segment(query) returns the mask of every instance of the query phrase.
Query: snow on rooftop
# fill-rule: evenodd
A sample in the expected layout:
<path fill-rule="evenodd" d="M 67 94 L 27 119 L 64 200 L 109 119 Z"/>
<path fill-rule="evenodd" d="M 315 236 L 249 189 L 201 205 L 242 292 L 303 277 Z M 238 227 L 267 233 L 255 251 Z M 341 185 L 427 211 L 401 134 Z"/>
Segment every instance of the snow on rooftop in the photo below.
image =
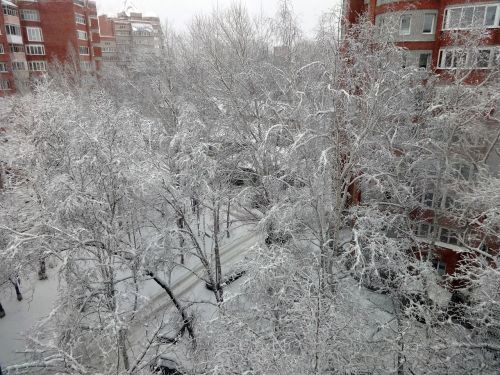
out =
<path fill-rule="evenodd" d="M 17 5 L 10 1 L 6 0 L 2 0 L 2 5 L 4 5 L 12 7 L 17 8 Z"/>
<path fill-rule="evenodd" d="M 132 31 L 137 32 L 153 32 L 153 27 L 151 24 L 141 23 L 131 23 Z"/>

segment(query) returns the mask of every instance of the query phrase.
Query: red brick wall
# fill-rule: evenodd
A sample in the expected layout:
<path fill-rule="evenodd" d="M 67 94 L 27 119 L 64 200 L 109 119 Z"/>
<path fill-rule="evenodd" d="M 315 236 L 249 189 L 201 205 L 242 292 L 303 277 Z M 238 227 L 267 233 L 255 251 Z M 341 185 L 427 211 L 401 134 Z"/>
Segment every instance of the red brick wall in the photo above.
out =
<path fill-rule="evenodd" d="M 72 61 L 73 57 L 76 58 L 76 65 L 79 66 L 78 61 L 95 61 L 95 57 L 100 58 L 101 54 L 100 48 L 92 48 L 92 44 L 98 44 L 100 40 L 98 29 L 97 12 L 95 5 L 89 4 L 89 7 L 82 7 L 74 4 L 72 0 L 40 0 L 36 3 L 21 1 L 18 4 L 21 9 L 35 9 L 39 10 L 41 22 L 25 21 L 21 21 L 25 43 L 27 43 L 26 26 L 42 27 L 43 36 L 46 53 L 45 59 L 49 62 L 56 60 L 63 62 Z M 86 20 L 86 24 L 77 24 L 75 20 L 75 12 L 85 16 Z M 88 40 L 81 40 L 77 39 L 77 30 L 81 30 L 87 32 Z M 90 56 L 79 55 L 79 46 L 85 46 L 89 48 Z M 40 60 L 42 56 L 27 56 L 27 60 Z M 96 17 L 94 20 L 88 18 L 90 16 Z"/>
<path fill-rule="evenodd" d="M 4 12 L 0 11 L 0 27 L 2 31 L 0 37 L 0 44 L 3 44 L 4 53 L 0 55 L 0 62 L 7 63 L 8 69 L 9 71 L 6 73 L 0 73 L 0 80 L 9 80 L 12 88 L 10 91 L 6 91 L 0 90 L 0 97 L 6 96 L 15 92 L 15 88 L 13 76 L 10 64 L 9 48 L 6 36 L 4 18 L 3 13 Z"/>

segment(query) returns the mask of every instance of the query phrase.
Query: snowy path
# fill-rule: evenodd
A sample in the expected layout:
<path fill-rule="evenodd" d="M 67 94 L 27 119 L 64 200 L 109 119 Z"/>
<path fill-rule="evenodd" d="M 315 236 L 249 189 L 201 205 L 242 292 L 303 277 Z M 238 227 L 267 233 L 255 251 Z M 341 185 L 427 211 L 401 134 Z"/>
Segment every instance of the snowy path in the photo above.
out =
<path fill-rule="evenodd" d="M 23 354 L 15 353 L 23 350 L 26 346 L 22 335 L 24 332 L 29 333 L 35 323 L 44 317 L 48 316 L 52 310 L 57 296 L 58 284 L 57 269 L 48 269 L 49 279 L 44 281 L 32 280 L 23 280 L 21 286 L 24 299 L 19 303 L 16 299 L 16 295 L 13 288 L 8 288 L 0 294 L 0 300 L 6 312 L 6 316 L 0 320 L 0 362 L 3 366 L 23 360 Z M 33 284 L 35 287 L 28 286 Z"/>
<path fill-rule="evenodd" d="M 171 301 L 163 290 L 153 297 L 143 310 L 138 313 L 136 321 L 139 322 L 132 330 L 131 342 L 136 342 L 140 339 L 142 327 L 157 319 L 161 319 L 165 312 L 169 310 L 172 306 Z M 238 261 L 243 259 L 246 253 L 257 241 L 256 233 L 250 232 L 236 238 L 231 242 L 222 247 L 221 252 L 221 260 L 223 269 L 227 270 L 231 265 Z M 205 300 L 213 299 L 212 293 L 205 290 L 203 283 L 198 277 L 191 272 L 187 271 L 187 273 L 173 284 L 172 289 L 176 296 L 181 299 L 185 299 L 191 293 L 198 294 L 202 293 Z M 192 270 L 196 273 L 202 272 L 203 267 L 200 265 Z"/>
<path fill-rule="evenodd" d="M 44 281 L 39 281 L 35 278 L 31 280 L 24 280 L 21 286 L 24 297 L 24 301 L 18 302 L 13 288 L 9 288 L 0 294 L 0 300 L 7 313 L 6 317 L 0 320 L 0 363 L 2 367 L 17 363 L 23 360 L 24 355 L 20 353 L 26 346 L 22 335 L 28 333 L 39 320 L 48 316 L 52 310 L 56 301 L 59 282 L 56 269 L 48 269 L 49 279 Z M 243 258 L 248 249 L 256 243 L 257 239 L 256 233 L 251 230 L 242 229 L 232 232 L 232 237 L 226 244 L 221 247 L 221 258 L 223 267 L 227 272 L 227 267 Z M 151 298 L 143 309 L 139 311 L 136 321 L 143 325 L 148 323 L 169 310 L 170 301 L 162 289 L 152 282 L 143 292 Z M 202 294 L 205 300 L 210 300 L 211 293 L 206 291 L 202 282 L 191 271 L 178 269 L 175 273 L 173 280 L 173 290 L 178 297 L 183 299 L 197 287 L 201 288 L 195 294 Z M 193 268 L 194 273 L 200 273 L 202 269 L 201 264 Z M 137 334 L 133 341 L 138 342 L 139 323 L 134 330 Z"/>

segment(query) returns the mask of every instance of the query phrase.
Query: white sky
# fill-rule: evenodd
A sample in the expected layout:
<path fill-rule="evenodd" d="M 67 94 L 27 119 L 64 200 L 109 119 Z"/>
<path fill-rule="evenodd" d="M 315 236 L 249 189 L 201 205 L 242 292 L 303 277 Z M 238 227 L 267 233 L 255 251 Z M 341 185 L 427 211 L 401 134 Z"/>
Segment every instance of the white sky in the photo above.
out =
<path fill-rule="evenodd" d="M 209 13 L 218 6 L 223 8 L 235 0 L 127 0 L 129 5 L 133 5 L 140 11 L 144 13 L 154 13 L 159 16 L 162 21 L 168 20 L 169 24 L 178 30 L 185 30 L 185 26 L 189 23 L 190 19 L 195 15 Z M 291 0 L 294 10 L 298 17 L 303 29 L 307 34 L 311 34 L 316 27 L 319 15 L 323 12 L 338 5 L 341 0 Z M 242 3 L 245 4 L 251 14 L 258 14 L 262 11 L 267 16 L 274 16 L 277 6 L 278 0 L 238 0 Z M 125 0 L 96 0 L 98 8 L 99 14 L 115 14 L 124 9 Z"/>

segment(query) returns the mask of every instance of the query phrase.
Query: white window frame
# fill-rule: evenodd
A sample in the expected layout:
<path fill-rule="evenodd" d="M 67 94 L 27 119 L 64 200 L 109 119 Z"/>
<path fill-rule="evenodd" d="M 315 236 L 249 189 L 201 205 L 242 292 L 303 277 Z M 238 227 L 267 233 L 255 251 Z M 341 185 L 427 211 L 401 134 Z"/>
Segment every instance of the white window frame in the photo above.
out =
<path fill-rule="evenodd" d="M 432 61 L 432 52 L 420 52 L 418 56 L 418 68 L 424 70 L 428 70 L 431 65 Z M 420 64 L 420 60 L 422 55 L 427 55 L 426 65 L 425 67 L 421 67 Z"/>
<path fill-rule="evenodd" d="M 4 45 L 3 43 L 0 43 L 0 54 L 5 54 L 5 50 Z"/>
<path fill-rule="evenodd" d="M 0 62 L 0 73 L 7 73 L 9 72 L 8 65 L 6 62 Z"/>
<path fill-rule="evenodd" d="M 26 27 L 27 39 L 28 41 L 33 42 L 43 42 L 43 33 L 42 28 L 38 27 Z"/>
<path fill-rule="evenodd" d="M 26 65 L 24 61 L 12 61 L 11 64 L 12 70 L 15 71 L 22 71 L 27 70 Z"/>
<path fill-rule="evenodd" d="M 437 272 L 440 276 L 444 276 L 446 273 L 447 265 L 446 261 L 445 263 L 442 259 L 436 257 L 433 261 L 433 266 L 436 270 Z"/>
<path fill-rule="evenodd" d="M 90 55 L 90 48 L 87 46 L 79 46 L 79 54 L 82 55 Z M 86 49 L 86 53 L 82 53 L 82 49 Z"/>
<path fill-rule="evenodd" d="M 78 30 L 76 31 L 77 35 L 77 39 L 79 40 L 83 40 L 88 41 L 88 33 L 86 31 L 80 30 Z"/>
<path fill-rule="evenodd" d="M 22 44 L 11 44 L 13 43 L 9 44 L 9 51 L 12 53 L 20 53 L 25 52 L 24 45 Z M 19 50 L 15 50 L 11 47 L 14 46 L 16 47 L 14 48 Z"/>
<path fill-rule="evenodd" d="M 420 223 L 419 223 L 416 229 L 415 233 L 417 237 L 426 238 L 428 238 L 432 236 L 434 232 L 434 227 L 431 223 L 424 222 Z"/>
<path fill-rule="evenodd" d="M 32 21 L 40 21 L 40 14 L 38 10 L 32 9 L 21 9 L 20 12 L 20 18 L 21 20 Z M 32 16 L 27 16 L 27 15 L 31 15 Z"/>
<path fill-rule="evenodd" d="M 4 5 L 2 6 L 3 14 L 6 15 L 15 17 L 19 17 L 19 13 L 17 9 L 6 5 Z"/>
<path fill-rule="evenodd" d="M 11 24 L 5 24 L 6 35 L 11 35 L 22 36 L 22 34 L 21 29 L 19 25 Z M 9 30 L 11 28 L 15 29 L 14 30 L 19 32 L 18 34 L 16 33 L 10 33 Z"/>
<path fill-rule="evenodd" d="M 29 61 L 28 63 L 28 67 L 29 71 L 36 72 L 44 72 L 47 70 L 47 66 L 46 61 L 40 60 L 38 61 Z"/>
<path fill-rule="evenodd" d="M 0 80 L 0 91 L 5 91 L 12 90 L 12 88 L 10 80 Z"/>
<path fill-rule="evenodd" d="M 439 242 L 445 243 L 451 245 L 459 245 L 459 240 L 457 232 L 450 228 L 446 227 L 440 227 L 439 230 Z"/>
<path fill-rule="evenodd" d="M 442 25 L 442 30 L 463 30 L 479 28 L 500 28 L 500 3 L 482 3 L 480 4 L 468 4 L 446 7 Z M 464 15 L 464 8 L 473 8 L 473 15 L 471 25 L 463 27 L 462 24 L 462 18 Z M 450 27 L 450 11 L 460 9 L 460 16 L 456 25 L 458 26 Z M 475 13 L 476 9 L 476 8 L 485 7 L 482 24 L 480 25 L 475 25 Z M 486 17 L 488 12 L 488 8 L 492 8 L 496 6 L 495 17 L 492 25 L 486 25 Z"/>
<path fill-rule="evenodd" d="M 481 46 L 473 50 L 469 49 L 465 49 L 457 47 L 448 48 L 444 48 L 439 51 L 437 69 L 490 69 L 495 66 L 496 61 L 495 60 L 500 53 L 500 48 L 497 46 Z M 488 64 L 488 66 L 477 66 L 479 51 L 490 50 Z M 456 56 L 455 55 L 460 52 L 464 52 L 466 55 L 466 60 L 464 66 L 458 66 L 455 60 Z M 449 66 L 446 65 L 446 55 L 451 53 L 451 65 Z"/>
<path fill-rule="evenodd" d="M 46 54 L 45 47 L 43 44 L 26 44 L 25 47 L 25 51 L 26 55 L 38 55 L 42 56 Z"/>
<path fill-rule="evenodd" d="M 86 21 L 85 15 L 79 13 L 75 13 L 75 23 L 85 25 L 87 24 Z M 80 23 L 80 20 L 84 20 L 82 21 Z"/>
<path fill-rule="evenodd" d="M 399 31 L 399 35 L 409 35 L 411 34 L 412 16 L 409 14 L 403 14 L 400 16 Z M 406 31 L 405 31 L 402 29 L 403 21 L 404 18 L 408 18 L 409 20 L 408 30 Z"/>
<path fill-rule="evenodd" d="M 423 22 L 422 31 L 423 34 L 429 34 L 431 35 L 435 33 L 435 28 L 436 14 L 434 13 L 425 13 Z M 426 17 L 428 17 L 428 16 L 432 17 L 432 21 L 430 29 L 430 31 L 425 31 Z"/>

